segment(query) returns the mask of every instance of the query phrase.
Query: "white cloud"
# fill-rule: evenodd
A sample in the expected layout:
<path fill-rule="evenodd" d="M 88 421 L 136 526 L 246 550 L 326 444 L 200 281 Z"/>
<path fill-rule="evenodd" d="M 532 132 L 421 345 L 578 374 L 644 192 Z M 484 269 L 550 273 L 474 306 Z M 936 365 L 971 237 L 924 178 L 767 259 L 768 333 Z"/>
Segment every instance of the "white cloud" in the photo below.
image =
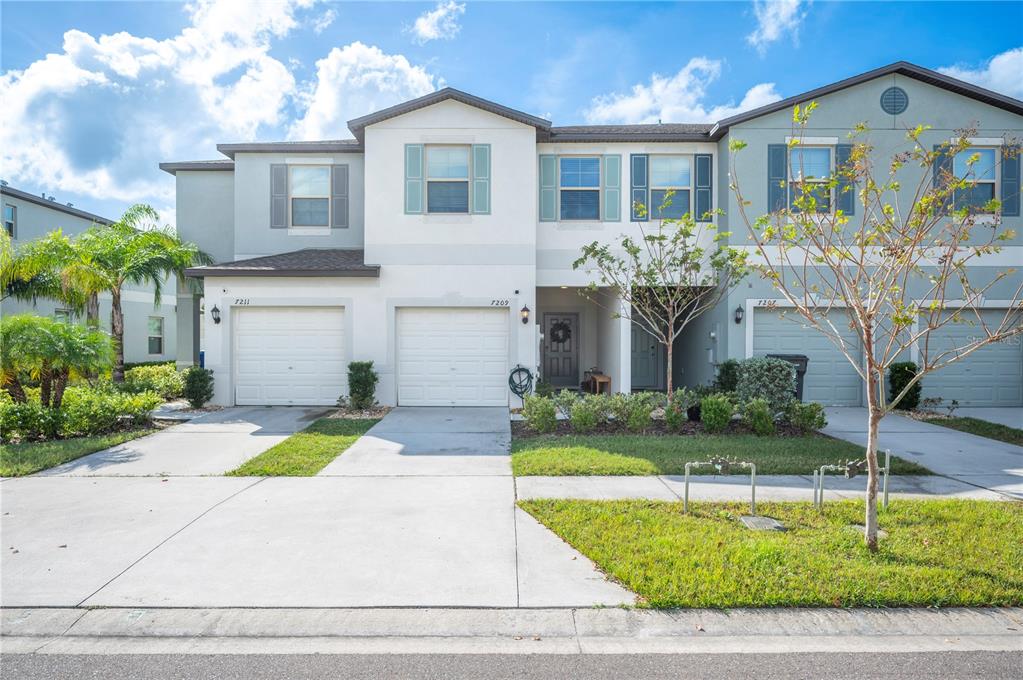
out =
<path fill-rule="evenodd" d="M 973 68 L 963 65 L 957 65 L 939 68 L 939 72 L 1018 99 L 1023 99 L 1023 47 L 1018 47 L 1001 53 L 990 59 L 981 68 Z"/>
<path fill-rule="evenodd" d="M 386 54 L 377 47 L 356 42 L 340 48 L 333 48 L 329 54 L 316 62 L 316 81 L 301 95 L 305 108 L 304 115 L 290 127 L 289 138 L 312 140 L 348 137 L 346 122 L 351 119 L 434 91 L 440 83 L 422 67 L 411 64 L 403 55 Z"/>
<path fill-rule="evenodd" d="M 337 19 L 337 12 L 333 9 L 329 9 L 313 21 L 312 26 L 314 33 L 320 34 L 330 26 Z"/>
<path fill-rule="evenodd" d="M 799 0 L 754 0 L 754 11 L 757 21 L 757 26 L 754 31 L 746 36 L 747 42 L 763 55 L 770 44 L 779 40 L 787 33 L 791 35 L 794 43 L 798 45 L 798 29 L 806 15 L 802 9 L 803 3 Z"/>
<path fill-rule="evenodd" d="M 0 100 L 4 101 L 4 125 L 0 127 L 0 150 L 5 177 L 13 184 L 29 184 L 40 188 L 121 201 L 145 200 L 163 204 L 173 200 L 173 182 L 155 167 L 160 160 L 211 156 L 216 141 L 253 138 L 261 128 L 279 126 L 296 85 L 288 68 L 269 54 L 271 42 L 296 28 L 295 12 L 310 0 L 275 3 L 218 2 L 203 0 L 184 6 L 190 24 L 176 36 L 161 40 L 121 33 L 96 37 L 77 29 L 65 32 L 62 49 L 20 70 L 0 74 Z"/>
<path fill-rule="evenodd" d="M 460 30 L 459 17 L 465 13 L 466 4 L 454 2 L 456 0 L 449 0 L 445 2 L 438 2 L 435 8 L 420 15 L 408 31 L 412 34 L 414 42 L 421 44 L 437 39 L 449 40 L 454 38 Z"/>
<path fill-rule="evenodd" d="M 722 62 L 699 56 L 692 59 L 672 77 L 653 73 L 649 82 L 634 85 L 628 93 L 612 93 L 594 98 L 584 116 L 589 123 L 628 123 L 685 122 L 713 122 L 781 99 L 773 83 L 761 83 L 750 88 L 738 105 L 732 103 L 710 106 L 705 102 L 707 87 L 720 77 Z"/>

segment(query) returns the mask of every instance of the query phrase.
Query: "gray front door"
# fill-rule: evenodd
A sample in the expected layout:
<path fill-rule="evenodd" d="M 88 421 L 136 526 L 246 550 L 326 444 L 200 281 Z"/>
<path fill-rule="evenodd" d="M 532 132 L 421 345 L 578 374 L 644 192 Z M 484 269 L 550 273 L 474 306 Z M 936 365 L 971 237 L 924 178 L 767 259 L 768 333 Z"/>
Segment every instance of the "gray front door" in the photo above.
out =
<path fill-rule="evenodd" d="M 578 313 L 557 313 L 552 312 L 543 314 L 543 378 L 554 387 L 579 387 L 578 359 Z"/>
<path fill-rule="evenodd" d="M 663 345 L 638 324 L 633 323 L 631 327 L 631 357 L 632 389 L 660 389 L 664 376 Z"/>

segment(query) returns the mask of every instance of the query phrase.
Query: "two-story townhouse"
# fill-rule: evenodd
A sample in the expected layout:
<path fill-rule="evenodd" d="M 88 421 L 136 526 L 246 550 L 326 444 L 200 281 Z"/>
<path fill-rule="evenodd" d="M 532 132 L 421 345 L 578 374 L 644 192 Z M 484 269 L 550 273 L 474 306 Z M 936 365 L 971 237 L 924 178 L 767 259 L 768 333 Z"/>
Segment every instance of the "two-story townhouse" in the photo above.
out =
<path fill-rule="evenodd" d="M 548 121 L 449 88 L 348 122 L 353 138 L 332 141 L 226 144 L 217 147 L 229 160 L 161 164 L 177 177 L 178 231 L 214 254 L 219 264 L 189 270 L 205 282 L 205 300 L 179 294 L 179 363 L 195 362 L 201 323 L 207 366 L 216 371 L 216 402 L 224 404 L 330 404 L 345 391 L 345 366 L 351 360 L 372 360 L 381 377 L 377 397 L 385 405 L 508 405 L 508 373 L 517 366 L 536 369 L 555 386 L 574 387 L 593 368 L 611 377 L 613 390 L 664 389 L 665 351 L 618 313 L 621 302 L 604 289 L 593 302 L 580 294 L 593 275 L 572 266 L 584 244 L 597 240 L 613 243 L 623 234 L 638 234 L 645 221 L 659 217 L 633 209 L 636 203 L 658 207 L 666 191 L 675 192 L 669 214 L 725 212 L 711 218 L 739 247 L 752 247 L 729 190 L 728 141 L 741 138 L 749 144 L 734 166 L 757 215 L 768 212 L 788 174 L 792 104 L 814 100 L 820 104 L 803 144 L 805 158 L 832 168 L 847 148 L 846 134 L 858 123 L 867 121 L 878 154 L 888 156 L 903 143 L 907 126 L 929 122 L 928 141 L 947 142 L 955 129 L 977 121 L 977 147 L 996 155 L 992 192 L 1003 201 L 1006 227 L 1019 226 L 1019 162 L 1000 150 L 1023 131 L 1023 103 L 902 62 L 713 124 L 678 124 L 555 127 Z M 677 384 L 706 384 L 722 360 L 780 352 L 809 356 L 806 397 L 830 404 L 860 404 L 862 389 L 842 355 L 813 334 L 774 312 L 778 292 L 752 277 L 688 328 L 672 350 Z M 927 381 L 928 391 L 972 404 L 1023 405 L 1023 353 L 1018 342 L 986 349 Z M 995 268 L 1023 264 L 1018 236 L 983 266 Z M 1018 271 L 991 294 L 1011 297 Z M 992 314 L 1006 301 L 991 298 Z"/>
<path fill-rule="evenodd" d="M 124 316 L 124 358 L 127 363 L 174 360 L 177 354 L 176 345 L 177 314 L 175 308 L 175 281 L 171 278 L 165 285 L 160 304 L 154 304 L 154 293 L 151 286 L 126 285 L 122 298 L 122 308 Z M 16 247 L 59 229 L 66 235 L 73 236 L 83 232 L 93 225 L 111 224 L 111 220 L 64 203 L 57 202 L 53 197 L 41 197 L 4 184 L 0 188 L 3 212 L 4 227 Z M 58 302 L 43 297 L 31 302 L 8 298 L 0 301 L 0 315 L 5 316 L 22 313 L 30 313 L 64 319 L 76 319 L 72 311 L 61 307 Z M 99 298 L 101 326 L 109 332 L 110 328 L 111 298 L 107 293 Z"/>

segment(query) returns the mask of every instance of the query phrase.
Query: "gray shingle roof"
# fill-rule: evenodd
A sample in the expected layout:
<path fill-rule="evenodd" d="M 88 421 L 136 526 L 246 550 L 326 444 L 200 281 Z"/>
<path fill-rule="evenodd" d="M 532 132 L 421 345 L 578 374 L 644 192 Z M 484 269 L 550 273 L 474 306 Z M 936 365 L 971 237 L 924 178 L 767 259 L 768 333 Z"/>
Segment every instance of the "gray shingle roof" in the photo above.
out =
<path fill-rule="evenodd" d="M 361 153 L 363 149 L 362 143 L 355 139 L 340 139 L 338 140 L 296 141 L 223 143 L 217 145 L 217 150 L 233 160 L 236 152 L 274 153 L 303 152 L 328 153 Z"/>
<path fill-rule="evenodd" d="M 365 265 L 364 260 L 364 251 L 360 249 L 330 249 L 308 248 L 301 250 L 192 268 L 185 271 L 188 276 L 200 278 L 214 276 L 313 277 L 317 276 L 330 277 L 379 277 L 380 265 Z"/>
<path fill-rule="evenodd" d="M 6 195 L 57 211 L 87 220 L 104 225 L 112 224 L 112 220 L 72 206 L 68 204 L 59 202 L 20 190 L 10 186 L 4 185 L 0 187 L 0 195 Z"/>
<path fill-rule="evenodd" d="M 657 124 L 559 126 L 550 128 L 549 138 L 538 138 L 538 141 L 560 142 L 587 141 L 693 141 L 706 140 L 714 124 L 692 123 L 659 123 Z"/>

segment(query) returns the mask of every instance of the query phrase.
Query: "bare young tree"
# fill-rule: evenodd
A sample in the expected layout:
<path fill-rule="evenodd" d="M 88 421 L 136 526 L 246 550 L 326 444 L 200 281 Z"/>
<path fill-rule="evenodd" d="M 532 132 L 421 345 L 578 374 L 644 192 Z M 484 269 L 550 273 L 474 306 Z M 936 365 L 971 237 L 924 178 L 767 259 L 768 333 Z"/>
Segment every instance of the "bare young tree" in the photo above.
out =
<path fill-rule="evenodd" d="M 595 241 L 583 247 L 581 256 L 572 264 L 574 269 L 583 268 L 594 273 L 598 280 L 592 281 L 582 292 L 589 300 L 606 307 L 610 306 L 596 298 L 600 287 L 611 288 L 621 305 L 611 310 L 614 318 L 624 318 L 637 324 L 666 348 L 666 381 L 668 400 L 673 399 L 673 344 L 689 323 L 717 305 L 724 296 L 745 274 L 745 252 L 724 245 L 729 234 L 717 231 L 713 221 L 698 222 L 687 212 L 682 218 L 665 218 L 648 222 L 638 222 L 639 237 L 621 235 L 618 243 L 612 244 Z M 672 196 L 669 191 L 660 210 L 662 215 L 671 206 Z M 646 207 L 638 204 L 634 207 L 639 215 L 646 216 Z"/>
<path fill-rule="evenodd" d="M 877 439 L 880 422 L 924 376 L 966 358 L 992 343 L 1004 342 L 1023 333 L 1021 293 L 1023 282 L 1016 282 L 1016 269 L 970 271 L 1015 234 L 1001 225 L 1002 203 L 977 188 L 999 160 L 970 152 L 974 129 L 957 130 L 954 139 L 929 147 L 923 141 L 929 128 L 921 125 L 906 132 L 906 149 L 893 155 L 886 167 L 876 168 L 868 128 L 860 124 L 851 134 L 850 158 L 825 177 L 810 177 L 802 172 L 800 143 L 816 102 L 793 110 L 793 135 L 786 154 L 794 160 L 788 188 L 790 203 L 752 220 L 747 213 L 750 203 L 742 193 L 735 160 L 746 144 L 737 140 L 730 144 L 732 189 L 758 256 L 749 266 L 772 284 L 787 304 L 785 314 L 824 336 L 844 355 L 866 386 L 867 415 L 865 543 L 870 550 L 878 549 L 877 491 L 878 479 Z M 889 366 L 916 349 L 917 374 L 890 400 L 886 397 L 885 376 Z M 934 333 L 957 324 L 969 324 L 974 331 L 965 338 L 935 339 Z M 855 192 L 855 217 L 830 208 L 844 192 Z M 1008 290 L 993 317 L 985 303 L 989 291 L 1000 284 Z M 1015 162 L 1019 149 L 1008 139 L 1002 147 L 1002 161 Z M 858 342 L 848 342 L 849 330 Z M 1001 200 L 1020 200 L 1016 195 Z"/>

